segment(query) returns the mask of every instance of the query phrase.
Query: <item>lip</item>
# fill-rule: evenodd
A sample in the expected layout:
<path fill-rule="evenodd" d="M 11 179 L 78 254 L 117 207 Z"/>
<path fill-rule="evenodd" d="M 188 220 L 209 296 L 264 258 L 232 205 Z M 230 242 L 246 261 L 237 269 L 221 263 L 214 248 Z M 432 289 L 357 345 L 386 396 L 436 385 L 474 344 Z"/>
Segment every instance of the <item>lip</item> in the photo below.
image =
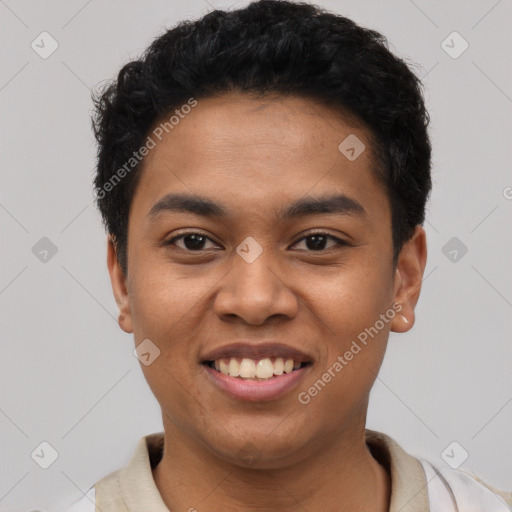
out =
<path fill-rule="evenodd" d="M 313 358 L 300 350 L 281 343 L 270 341 L 257 342 L 241 341 L 219 347 L 208 352 L 201 357 L 200 362 L 203 363 L 220 359 L 233 357 L 254 359 L 256 360 L 268 357 L 282 357 L 285 359 L 292 359 L 296 362 L 313 362 Z"/>
<path fill-rule="evenodd" d="M 222 391 L 235 398 L 247 401 L 254 402 L 277 400 L 285 395 L 298 385 L 310 368 L 311 364 L 305 366 L 288 374 L 284 374 L 270 378 L 272 379 L 259 381 L 253 380 L 244 380 L 226 375 L 204 364 L 201 366 L 206 373 L 207 378 L 218 388 Z"/>

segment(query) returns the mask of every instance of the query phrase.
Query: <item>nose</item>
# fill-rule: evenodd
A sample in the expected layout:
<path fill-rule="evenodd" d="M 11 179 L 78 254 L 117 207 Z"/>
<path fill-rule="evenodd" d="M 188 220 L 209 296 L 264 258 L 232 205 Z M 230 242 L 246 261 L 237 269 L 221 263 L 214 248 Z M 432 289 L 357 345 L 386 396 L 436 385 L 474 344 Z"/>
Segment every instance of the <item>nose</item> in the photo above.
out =
<path fill-rule="evenodd" d="M 295 317 L 298 311 L 298 300 L 287 282 L 289 278 L 279 271 L 277 264 L 263 252 L 255 261 L 248 263 L 237 255 L 234 259 L 232 268 L 221 281 L 219 290 L 214 300 L 214 309 L 219 318 L 224 320 L 243 319 L 247 324 L 262 325 L 269 317 L 282 316 L 291 319 Z"/>

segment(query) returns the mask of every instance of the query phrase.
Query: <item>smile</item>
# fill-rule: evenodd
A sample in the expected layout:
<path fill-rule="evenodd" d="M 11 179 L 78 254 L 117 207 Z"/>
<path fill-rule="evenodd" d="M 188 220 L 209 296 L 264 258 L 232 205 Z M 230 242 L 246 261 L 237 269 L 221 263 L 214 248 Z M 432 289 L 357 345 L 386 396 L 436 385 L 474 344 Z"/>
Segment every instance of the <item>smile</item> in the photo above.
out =
<path fill-rule="evenodd" d="M 292 359 L 284 360 L 278 357 L 274 360 L 267 358 L 261 360 L 231 358 L 213 361 L 209 361 L 201 365 L 204 370 L 209 381 L 215 388 L 234 399 L 252 402 L 270 401 L 282 398 L 298 385 L 312 366 L 311 362 L 294 363 Z M 270 375 L 265 377 L 258 377 L 258 375 Z M 231 376 L 231 371 L 238 375 Z M 214 368 L 217 364 L 218 369 Z"/>
<path fill-rule="evenodd" d="M 284 374 L 289 374 L 305 366 L 310 363 L 305 362 L 295 361 L 290 358 L 276 357 L 272 358 L 268 357 L 257 360 L 248 358 L 243 358 L 229 357 L 206 362 L 209 367 L 214 369 L 224 375 L 246 380 L 265 381 Z"/>

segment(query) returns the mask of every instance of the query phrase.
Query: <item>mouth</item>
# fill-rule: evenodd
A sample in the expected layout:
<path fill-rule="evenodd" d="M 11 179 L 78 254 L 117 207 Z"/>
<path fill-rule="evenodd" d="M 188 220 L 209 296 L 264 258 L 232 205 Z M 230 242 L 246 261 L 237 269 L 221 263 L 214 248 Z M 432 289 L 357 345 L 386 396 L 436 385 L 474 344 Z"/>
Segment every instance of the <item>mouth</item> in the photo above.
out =
<path fill-rule="evenodd" d="M 267 357 L 259 359 L 231 357 L 205 361 L 202 364 L 223 375 L 241 380 L 258 381 L 267 381 L 279 376 L 290 374 L 312 364 L 311 361 L 297 361 L 291 358 L 277 357 Z"/>
<path fill-rule="evenodd" d="M 313 358 L 299 350 L 283 344 L 272 342 L 241 342 L 218 348 L 204 355 L 200 360 L 202 366 L 209 381 L 219 390 L 236 399 L 255 402 L 260 401 L 276 400 L 289 393 L 292 388 L 296 387 L 305 376 L 314 362 Z"/>

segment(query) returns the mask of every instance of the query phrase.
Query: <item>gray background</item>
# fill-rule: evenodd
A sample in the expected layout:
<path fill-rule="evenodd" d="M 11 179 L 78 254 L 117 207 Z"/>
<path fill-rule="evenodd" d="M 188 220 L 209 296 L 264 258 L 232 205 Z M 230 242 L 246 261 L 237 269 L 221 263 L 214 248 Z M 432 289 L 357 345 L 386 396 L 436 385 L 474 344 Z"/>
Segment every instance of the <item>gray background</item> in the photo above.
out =
<path fill-rule="evenodd" d="M 133 339 L 117 327 L 117 312 L 106 270 L 106 240 L 93 200 L 91 183 L 96 151 L 88 117 L 91 109 L 90 90 L 103 80 L 113 77 L 124 62 L 137 56 L 156 35 L 179 20 L 199 16 L 211 10 L 206 1 L 46 1 L 0 0 L 0 138 L 1 152 L 0 223 L 0 303 L 2 356 L 0 362 L 0 511 L 58 510 L 80 497 L 97 479 L 127 463 L 140 436 L 162 430 L 159 408 L 142 375 L 137 359 L 132 355 Z M 454 440 L 459 443 L 450 454 L 455 459 L 470 453 L 462 468 L 473 472 L 497 487 L 512 490 L 512 379 L 511 375 L 512 241 L 511 109 L 512 97 L 512 4 L 510 0 L 454 1 L 320 1 L 316 3 L 352 18 L 357 22 L 385 33 L 394 52 L 419 64 L 432 121 L 434 191 L 429 204 L 426 226 L 429 246 L 428 262 L 414 330 L 404 335 L 392 334 L 385 362 L 373 390 L 367 427 L 389 433 L 411 453 L 448 468 L 441 452 Z M 60 456 L 45 471 L 30 456 L 43 440 L 51 444 Z M 60 46 L 45 60 L 30 47 L 43 30 L 49 32 Z M 469 43 L 469 48 L 455 60 L 440 45 L 455 30 Z M 31 249 L 45 236 L 58 248 L 55 255 L 43 253 Z M 208 1 L 214 7 L 242 6 L 249 2 Z M 451 261 L 450 251 L 456 248 L 458 261 Z M 453 236 L 456 245 L 442 249 Z M 462 257 L 461 243 L 469 250 Z"/>

